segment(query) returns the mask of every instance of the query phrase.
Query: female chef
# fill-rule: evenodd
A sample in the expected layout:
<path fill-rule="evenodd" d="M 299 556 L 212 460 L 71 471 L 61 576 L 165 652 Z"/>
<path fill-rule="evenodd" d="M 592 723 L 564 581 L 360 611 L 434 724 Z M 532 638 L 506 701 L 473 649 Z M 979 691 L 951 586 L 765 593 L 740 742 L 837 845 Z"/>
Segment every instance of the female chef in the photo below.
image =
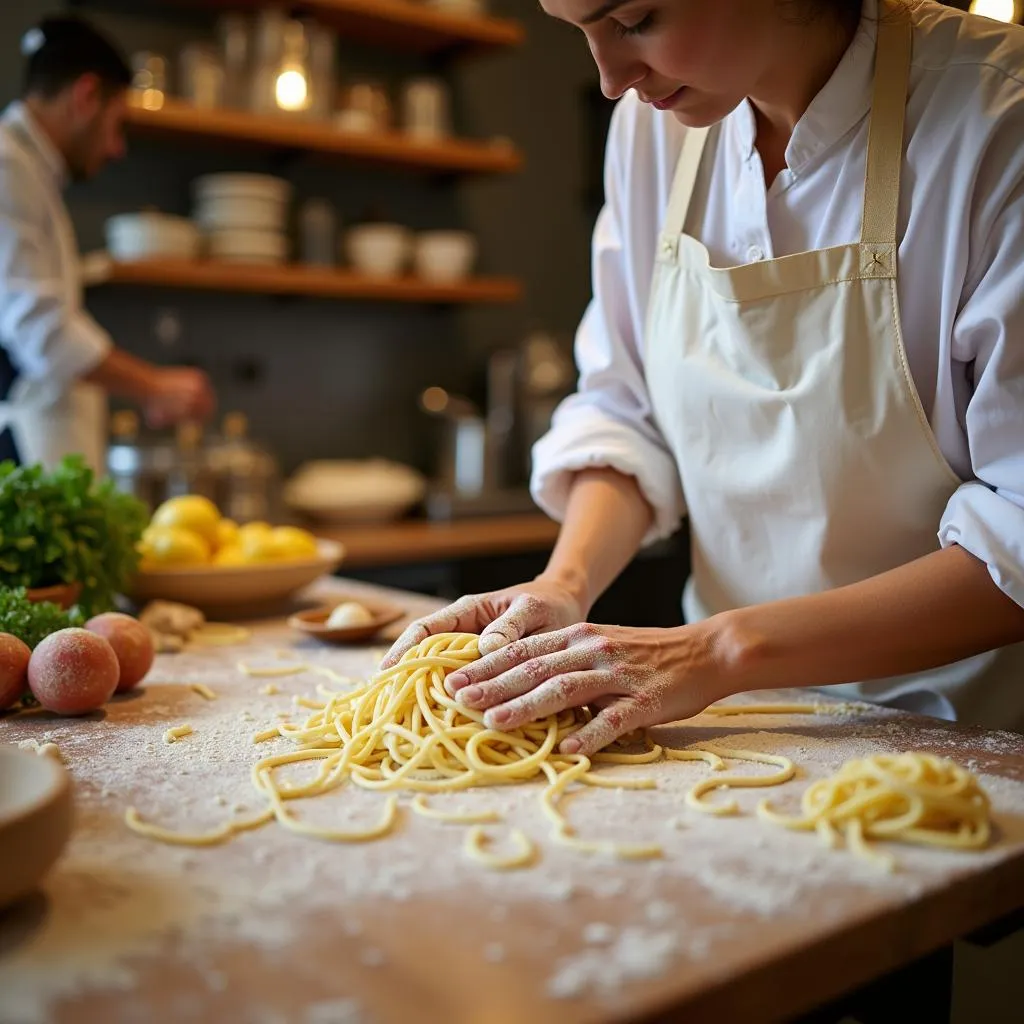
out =
<path fill-rule="evenodd" d="M 580 383 L 534 451 L 534 496 L 563 526 L 547 570 L 532 583 L 466 599 L 409 627 L 388 662 L 431 633 L 482 630 L 482 660 L 449 677 L 449 689 L 493 727 L 509 728 L 573 705 L 602 709 L 561 751 L 590 753 L 637 727 L 688 717 L 728 694 L 774 687 L 840 685 L 842 693 L 946 718 L 1024 729 L 1024 144 L 1024 32 L 925 0 L 541 0 L 546 12 L 581 29 L 594 55 L 606 95 L 617 99 L 606 163 L 606 203 L 593 236 L 594 297 L 576 339 Z M 687 625 L 672 630 L 583 625 L 593 603 L 644 543 L 673 533 L 685 513 L 691 529 L 693 571 L 683 596 Z"/>

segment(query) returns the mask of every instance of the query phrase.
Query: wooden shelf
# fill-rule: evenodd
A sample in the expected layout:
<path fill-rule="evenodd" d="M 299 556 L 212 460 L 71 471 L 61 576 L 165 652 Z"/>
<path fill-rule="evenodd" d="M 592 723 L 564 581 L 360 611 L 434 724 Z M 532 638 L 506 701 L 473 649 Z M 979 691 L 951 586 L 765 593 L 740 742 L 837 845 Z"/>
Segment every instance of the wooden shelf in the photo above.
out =
<path fill-rule="evenodd" d="M 387 566 L 543 551 L 550 551 L 557 538 L 559 526 L 539 511 L 535 513 L 454 520 L 450 522 L 428 522 L 412 520 L 377 525 L 341 526 L 316 526 L 310 527 L 318 536 L 343 543 L 346 553 L 340 570 Z"/>
<path fill-rule="evenodd" d="M 410 277 L 394 278 L 376 278 L 345 270 L 318 269 L 301 266 L 268 266 L 200 261 L 155 259 L 128 263 L 113 263 L 103 276 L 92 281 L 93 286 L 140 286 L 345 299 L 421 303 L 513 303 L 522 296 L 521 282 L 510 278 L 477 278 L 451 284 L 438 284 Z"/>
<path fill-rule="evenodd" d="M 519 45 L 526 36 L 519 22 L 485 16 L 457 14 L 432 7 L 422 0 L 293 0 L 285 7 L 310 15 L 338 30 L 341 39 L 423 53 L 501 48 Z M 269 0 L 211 0 L 174 0 L 181 4 L 217 6 L 238 9 L 266 7 Z"/>
<path fill-rule="evenodd" d="M 512 173 L 522 166 L 522 157 L 510 142 L 491 143 L 454 139 L 428 143 L 416 142 L 397 132 L 371 134 L 341 131 L 327 124 L 290 119 L 286 116 L 256 115 L 240 111 L 198 109 L 180 101 L 170 100 L 159 110 L 130 107 L 126 119 L 131 130 L 144 135 L 223 139 L 275 148 L 330 154 L 364 162 L 431 171 L 461 173 Z"/>

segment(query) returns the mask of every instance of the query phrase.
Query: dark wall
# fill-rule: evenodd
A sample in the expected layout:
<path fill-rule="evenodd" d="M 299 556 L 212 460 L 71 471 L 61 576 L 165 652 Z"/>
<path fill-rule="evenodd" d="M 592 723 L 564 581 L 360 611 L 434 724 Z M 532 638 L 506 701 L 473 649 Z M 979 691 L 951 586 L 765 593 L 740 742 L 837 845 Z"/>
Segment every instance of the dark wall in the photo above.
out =
<path fill-rule="evenodd" d="M 419 391 L 432 383 L 479 392 L 483 361 L 491 348 L 516 343 L 537 326 L 570 337 L 590 292 L 588 244 L 593 212 L 587 201 L 586 93 L 596 78 L 583 39 L 544 16 L 534 4 L 494 0 L 492 10 L 524 21 L 529 38 L 523 48 L 460 62 L 450 68 L 459 132 L 472 137 L 509 136 L 524 151 L 527 163 L 523 173 L 491 180 L 433 181 L 415 175 L 363 170 L 321 159 L 300 158 L 282 166 L 255 149 L 218 147 L 200 153 L 196 146 L 136 140 L 128 159 L 88 185 L 72 188 L 68 198 L 83 250 L 101 246 L 103 220 L 111 214 L 151 205 L 173 213 L 188 213 L 190 179 L 207 171 L 252 170 L 282 173 L 294 182 L 299 198 L 322 195 L 336 204 L 344 222 L 373 206 L 416 228 L 465 227 L 477 233 L 481 244 L 481 272 L 521 277 L 528 297 L 518 306 L 457 310 L 129 289 L 92 292 L 90 308 L 124 348 L 161 361 L 193 360 L 212 372 L 223 406 L 248 412 L 256 432 L 273 446 L 289 469 L 305 458 L 386 455 L 430 468 L 430 445 L 414 402 Z M 128 4 L 113 0 L 75 6 L 109 30 L 127 52 L 146 48 L 173 55 L 184 42 L 210 34 L 213 20 L 209 13 L 177 11 L 141 0 Z M 47 0 L 9 0 L 0 6 L 0 102 L 17 94 L 20 73 L 19 38 L 43 14 L 64 8 Z M 341 74 L 370 71 L 392 82 L 426 67 L 414 57 L 341 48 Z M 156 323 L 168 313 L 180 323 L 180 340 L 168 346 L 157 341 Z"/>

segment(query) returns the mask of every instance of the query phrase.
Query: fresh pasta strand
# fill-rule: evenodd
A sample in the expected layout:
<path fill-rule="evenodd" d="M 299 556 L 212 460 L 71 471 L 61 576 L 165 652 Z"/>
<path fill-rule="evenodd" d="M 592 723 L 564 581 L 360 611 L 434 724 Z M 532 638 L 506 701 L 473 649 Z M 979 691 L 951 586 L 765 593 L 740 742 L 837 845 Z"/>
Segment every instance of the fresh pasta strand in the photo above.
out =
<path fill-rule="evenodd" d="M 175 743 L 182 738 L 192 734 L 194 730 L 191 724 L 184 724 L 169 728 L 165 731 L 163 739 L 165 744 L 171 744 Z"/>
<path fill-rule="evenodd" d="M 243 642 L 251 637 L 251 631 L 245 628 L 224 623 L 207 622 L 200 626 L 189 635 L 189 642 L 210 646 L 228 646 Z"/>
<path fill-rule="evenodd" d="M 496 823 L 502 819 L 496 811 L 466 812 L 446 812 L 430 807 L 427 803 L 425 795 L 421 793 L 414 798 L 411 804 L 412 809 L 418 814 L 426 818 L 452 824 L 474 824 L 478 825 Z"/>
<path fill-rule="evenodd" d="M 746 750 L 737 750 L 705 746 L 700 752 L 719 759 L 729 759 L 773 765 L 780 769 L 776 774 L 762 776 L 746 776 L 728 775 L 716 776 L 699 782 L 690 789 L 685 798 L 688 806 L 703 813 L 719 816 L 737 814 L 739 809 L 735 799 L 719 804 L 710 804 L 703 800 L 704 794 L 718 788 L 756 788 L 780 785 L 793 777 L 796 771 L 794 763 L 787 757 Z"/>
<path fill-rule="evenodd" d="M 800 817 L 785 816 L 775 811 L 768 800 L 762 800 L 756 811 L 761 819 L 794 830 L 816 831 L 822 842 L 836 846 L 841 836 L 852 853 L 890 872 L 896 866 L 893 856 L 877 851 L 869 840 L 887 839 L 920 845 L 958 849 L 981 849 L 988 844 L 991 829 L 989 800 L 975 776 L 953 761 L 930 754 L 909 752 L 900 754 L 879 754 L 846 762 L 835 775 L 813 782 L 803 794 Z"/>

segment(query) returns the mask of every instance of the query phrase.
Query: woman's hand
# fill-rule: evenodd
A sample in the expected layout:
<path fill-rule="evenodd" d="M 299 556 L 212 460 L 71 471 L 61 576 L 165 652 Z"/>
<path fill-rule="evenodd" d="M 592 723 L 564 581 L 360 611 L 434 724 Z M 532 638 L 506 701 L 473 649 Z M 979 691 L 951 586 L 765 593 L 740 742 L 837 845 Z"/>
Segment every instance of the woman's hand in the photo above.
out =
<path fill-rule="evenodd" d="M 691 717 L 725 694 L 722 670 L 712 627 L 707 624 L 670 629 L 617 627 L 581 624 L 516 641 L 447 677 L 447 691 L 469 708 L 484 712 L 487 727 L 506 731 L 569 708 L 587 705 L 598 712 L 588 724 L 561 743 L 561 753 L 590 755 L 632 730 Z"/>
<path fill-rule="evenodd" d="M 432 635 L 451 632 L 480 633 L 480 654 L 487 655 L 520 638 L 563 628 L 583 621 L 588 613 L 580 598 L 567 586 L 542 576 L 529 583 L 486 594 L 465 596 L 447 607 L 411 624 L 397 640 L 382 663 L 382 668 L 388 668 L 396 664 L 407 651 Z"/>

